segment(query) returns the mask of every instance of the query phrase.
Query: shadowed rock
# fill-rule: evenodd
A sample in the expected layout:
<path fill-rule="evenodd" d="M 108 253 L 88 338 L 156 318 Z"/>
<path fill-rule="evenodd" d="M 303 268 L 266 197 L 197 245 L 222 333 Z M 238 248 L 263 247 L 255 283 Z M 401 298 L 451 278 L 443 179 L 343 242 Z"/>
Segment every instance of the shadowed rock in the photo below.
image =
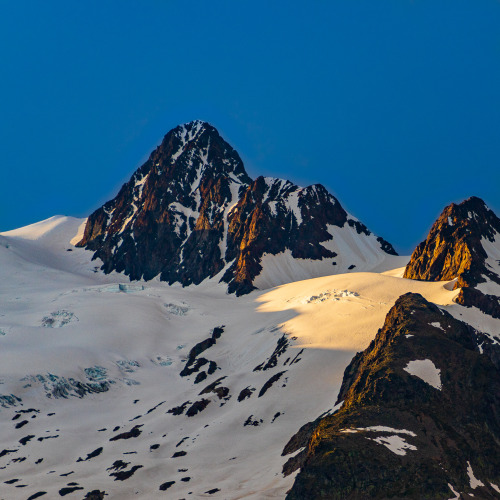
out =
<path fill-rule="evenodd" d="M 228 283 L 228 290 L 241 295 L 255 288 L 253 281 L 262 269 L 261 258 L 265 253 L 274 255 L 289 249 L 294 258 L 319 260 L 337 255 L 320 244 L 333 239 L 326 226 L 351 227 L 367 237 L 371 234 L 363 224 L 348 217 L 338 201 L 319 184 L 303 188 L 284 180 L 260 177 L 253 181 L 247 174 L 238 153 L 220 136 L 216 129 L 206 122 L 195 121 L 172 129 L 147 160 L 122 187 L 117 195 L 89 216 L 83 238 L 77 245 L 94 251 L 94 257 L 103 260 L 102 270 L 106 273 L 113 271 L 123 272 L 132 279 L 150 280 L 157 276 L 170 284 L 178 282 L 184 286 L 201 283 L 205 278 L 212 278 L 226 268 L 221 281 Z M 381 238 L 376 238 L 381 253 L 396 254 L 391 245 Z"/>
<path fill-rule="evenodd" d="M 304 426 L 283 451 L 288 454 L 306 447 L 284 465 L 284 474 L 301 469 L 286 499 L 293 500 L 308 498 L 351 499 L 373 498 L 378 499 L 449 499 L 452 495 L 448 482 L 467 499 L 469 493 L 481 498 L 498 498 L 498 493 L 489 485 L 500 483 L 500 373 L 487 356 L 481 354 L 476 344 L 477 332 L 417 294 L 408 293 L 400 297 L 387 315 L 384 325 L 366 350 L 357 354 L 345 371 L 339 398 L 344 403 L 336 413 Z M 408 366 L 416 360 L 424 360 L 438 378 L 439 384 L 411 373 Z M 474 489 L 470 486 L 468 463 L 476 476 L 485 486 Z"/>

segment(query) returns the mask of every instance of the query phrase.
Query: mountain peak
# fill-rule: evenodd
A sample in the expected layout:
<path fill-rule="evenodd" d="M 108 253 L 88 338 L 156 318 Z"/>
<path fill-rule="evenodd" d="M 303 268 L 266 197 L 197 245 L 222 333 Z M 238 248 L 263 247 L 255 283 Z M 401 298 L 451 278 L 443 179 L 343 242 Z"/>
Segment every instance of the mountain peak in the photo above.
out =
<path fill-rule="evenodd" d="M 199 136 L 205 132 L 211 134 L 219 136 L 220 135 L 216 128 L 207 122 L 200 120 L 193 120 L 193 121 L 182 124 L 176 127 L 170 131 L 167 135 L 171 133 L 176 135 L 183 140 L 184 143 L 195 141 Z"/>
<path fill-rule="evenodd" d="M 456 286 L 472 286 L 485 280 L 483 276 L 490 274 L 489 270 L 485 268 L 485 260 L 487 256 L 482 244 L 485 240 L 491 242 L 495 242 L 495 235 L 500 232 L 500 219 L 488 208 L 483 200 L 477 197 L 471 197 L 458 204 L 452 203 L 446 207 L 433 225 L 426 240 L 420 243 L 413 253 L 410 261 L 405 270 L 404 277 L 414 279 L 430 281 L 447 281 L 460 277 L 460 283 Z"/>
<path fill-rule="evenodd" d="M 458 224 L 467 225 L 474 225 L 486 221 L 489 227 L 493 223 L 495 226 L 494 217 L 494 213 L 489 209 L 484 201 L 480 198 L 473 196 L 457 204 L 452 203 L 445 208 L 440 218 L 445 217 L 449 217 Z M 488 234 L 484 236 L 490 236 L 487 226 L 483 228 Z"/>
<path fill-rule="evenodd" d="M 247 293 L 258 286 L 265 288 L 307 276 L 314 269 L 314 276 L 362 269 L 384 260 L 387 254 L 394 253 L 391 246 L 368 231 L 365 226 L 348 215 L 337 200 L 320 184 L 302 188 L 289 181 L 267 177 L 259 177 L 254 181 L 248 176 L 238 154 L 208 122 L 196 120 L 173 128 L 115 197 L 89 216 L 83 239 L 78 245 L 94 251 L 94 257 L 103 260 L 102 270 L 107 273 L 113 271 L 124 272 L 132 279 L 151 279 L 157 276 L 163 281 L 185 285 L 198 284 L 221 273 L 221 281 L 227 282 L 229 291 L 239 294 Z M 260 278 L 260 286 L 254 283 L 263 270 L 262 261 L 266 255 L 279 256 L 273 266 L 278 272 Z M 322 261 L 320 265 L 308 266 L 304 261 Z"/>
<path fill-rule="evenodd" d="M 184 178 L 184 172 L 191 172 L 194 180 L 204 173 L 209 173 L 213 176 L 223 175 L 227 176 L 232 175 L 239 182 L 247 184 L 252 181 L 246 173 L 241 159 L 238 154 L 220 135 L 216 128 L 207 122 L 197 120 L 178 126 L 167 133 L 160 144 L 151 154 L 148 160 L 136 173 L 141 176 L 145 175 L 150 171 L 175 179 L 179 177 Z"/>

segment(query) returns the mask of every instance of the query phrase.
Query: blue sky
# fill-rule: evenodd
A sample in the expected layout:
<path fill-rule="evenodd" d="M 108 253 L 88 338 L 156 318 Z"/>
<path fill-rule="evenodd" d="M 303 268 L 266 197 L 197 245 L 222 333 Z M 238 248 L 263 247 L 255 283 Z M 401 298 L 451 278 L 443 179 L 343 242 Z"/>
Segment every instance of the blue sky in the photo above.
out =
<path fill-rule="evenodd" d="M 344 207 L 405 254 L 412 251 L 445 205 L 475 195 L 483 198 L 500 216 L 500 1 L 391 1 L 232 1 L 125 1 L 21 1 L 0 3 L 0 106 L 2 195 L 0 199 L 0 230 L 8 230 L 58 214 L 84 217 L 116 194 L 119 187 L 145 159 L 167 131 L 178 124 L 198 118 L 211 122 L 241 154 L 249 174 L 283 177 L 303 185 L 322 183 L 340 200 Z"/>

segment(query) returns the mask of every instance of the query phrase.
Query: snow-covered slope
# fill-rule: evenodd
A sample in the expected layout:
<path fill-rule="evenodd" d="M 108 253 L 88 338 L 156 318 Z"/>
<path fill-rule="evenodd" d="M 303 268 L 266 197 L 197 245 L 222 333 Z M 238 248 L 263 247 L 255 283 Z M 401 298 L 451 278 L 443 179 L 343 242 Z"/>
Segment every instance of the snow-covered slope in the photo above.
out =
<path fill-rule="evenodd" d="M 3 423 L 0 429 L 0 497 L 24 500 L 44 491 L 43 498 L 81 498 L 93 490 L 105 491 L 110 499 L 147 498 L 255 498 L 283 498 L 293 481 L 293 475 L 284 478 L 280 470 L 288 457 L 281 457 L 283 447 L 299 427 L 333 408 L 345 369 L 356 352 L 366 348 L 382 325 L 386 314 L 399 296 L 411 290 L 452 312 L 461 307 L 451 303 L 456 294 L 446 282 L 422 282 L 395 277 L 396 272 L 340 274 L 287 284 L 268 291 L 256 291 L 241 298 L 226 294 L 225 285 L 213 280 L 185 288 L 156 280 L 131 282 L 121 274 L 95 272 L 100 263 L 91 260 L 92 252 L 71 245 L 84 220 L 58 217 L 0 235 L 0 407 Z M 291 268 L 291 280 L 300 277 L 299 270 Z M 273 275 L 262 276 L 271 287 Z"/>

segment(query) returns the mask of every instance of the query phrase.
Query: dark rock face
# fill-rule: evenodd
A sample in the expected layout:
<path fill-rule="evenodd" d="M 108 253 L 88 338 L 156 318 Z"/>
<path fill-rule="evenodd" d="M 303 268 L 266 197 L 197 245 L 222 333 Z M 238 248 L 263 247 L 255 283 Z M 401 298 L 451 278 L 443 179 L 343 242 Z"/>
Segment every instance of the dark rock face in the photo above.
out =
<path fill-rule="evenodd" d="M 202 366 L 209 365 L 207 372 L 201 372 L 196 377 L 195 383 L 199 383 L 207 378 L 207 373 L 210 375 L 217 369 L 217 364 L 213 361 L 209 361 L 208 359 L 198 356 L 213 346 L 221 336 L 224 331 L 224 326 L 214 328 L 210 337 L 198 343 L 191 349 L 183 369 L 180 373 L 180 376 L 188 376 L 199 371 Z"/>
<path fill-rule="evenodd" d="M 169 488 L 174 484 L 175 484 L 175 481 L 168 481 L 160 485 L 159 490 L 164 491 L 165 491 Z"/>
<path fill-rule="evenodd" d="M 131 430 L 117 435 L 110 438 L 109 441 L 114 441 L 122 439 L 127 439 L 134 438 L 138 437 L 141 433 L 140 426 L 141 428 L 143 424 L 139 425 L 135 425 Z"/>
<path fill-rule="evenodd" d="M 210 400 L 206 399 L 202 399 L 198 401 L 196 401 L 186 412 L 187 417 L 192 417 L 201 412 L 207 407 L 210 402 Z"/>
<path fill-rule="evenodd" d="M 455 300 L 457 303 L 469 307 L 474 306 L 486 314 L 498 319 L 500 318 L 500 298 L 495 295 L 485 294 L 473 288 L 462 288 L 459 294 Z"/>
<path fill-rule="evenodd" d="M 288 181 L 259 177 L 252 184 L 228 215 L 229 229 L 227 247 L 227 261 L 235 261 L 221 279 L 229 284 L 229 292 L 245 293 L 254 289 L 253 280 L 261 271 L 260 259 L 264 253 L 276 254 L 292 248 L 292 257 L 299 258 L 320 259 L 324 257 L 336 257 L 335 253 L 326 249 L 319 243 L 332 239 L 327 230 L 326 224 L 332 224 L 342 228 L 347 221 L 347 214 L 335 198 L 328 193 L 320 184 L 302 189 Z"/>
<path fill-rule="evenodd" d="M 289 345 L 289 340 L 284 333 L 277 342 L 277 346 L 273 353 L 267 361 L 260 364 L 253 369 L 254 373 L 256 371 L 267 370 L 273 368 L 277 365 L 279 357 L 285 353 Z"/>
<path fill-rule="evenodd" d="M 44 491 L 40 491 L 30 496 L 27 500 L 35 500 L 35 499 L 45 495 L 48 493 Z"/>
<path fill-rule="evenodd" d="M 248 176 L 238 154 L 209 123 L 195 121 L 174 129 L 167 134 L 160 145 L 122 188 L 116 197 L 94 212 L 88 219 L 83 239 L 77 245 L 94 251 L 94 257 L 103 260 L 102 270 L 106 273 L 113 271 L 123 272 L 132 279 L 151 279 L 156 276 L 169 283 L 179 282 L 183 285 L 198 284 L 206 278 L 212 278 L 226 268 L 221 281 L 228 283 L 229 291 L 244 294 L 254 289 L 253 280 L 261 271 L 261 258 L 264 253 L 276 254 L 290 249 L 296 259 L 320 259 L 337 255 L 320 244 L 333 238 L 326 225 L 343 227 L 347 224 L 366 236 L 372 235 L 363 224 L 350 218 L 335 198 L 320 185 L 301 188 L 287 181 L 260 177 L 253 182 Z M 381 253 L 395 254 L 394 248 L 382 238 L 377 238 Z"/>
<path fill-rule="evenodd" d="M 488 357 L 480 354 L 476 344 L 477 334 L 471 327 L 455 319 L 417 294 L 408 293 L 399 298 L 388 314 L 384 325 L 368 348 L 356 356 L 346 370 L 339 398 L 344 400 L 343 406 L 335 413 L 303 427 L 284 450 L 287 454 L 306 446 L 304 450 L 284 464 L 284 472 L 288 474 L 302 467 L 287 498 L 291 500 L 308 498 L 349 499 L 447 499 L 454 496 L 448 484 L 461 494 L 460 498 L 500 498 L 498 493 L 490 484 L 500 485 L 500 373 Z M 407 371 L 411 361 L 429 360 L 439 372 L 440 388 Z M 483 486 L 472 487 L 468 467 Z"/>
<path fill-rule="evenodd" d="M 246 399 L 246 398 L 250 398 L 255 390 L 253 387 L 252 389 L 248 387 L 240 391 L 238 398 L 238 402 L 240 402 Z"/>
<path fill-rule="evenodd" d="M 103 491 L 97 490 L 93 490 L 89 492 L 88 492 L 86 496 L 85 495 L 84 500 L 104 500 L 104 498 L 107 494 Z"/>
<path fill-rule="evenodd" d="M 83 490 L 85 488 L 78 486 L 73 486 L 69 487 L 65 487 L 59 490 L 59 494 L 60 496 L 64 496 L 74 492 L 75 491 L 79 490 Z"/>
<path fill-rule="evenodd" d="M 110 474 L 109 473 L 110 477 L 115 477 L 115 481 L 123 481 L 128 479 L 135 474 L 135 472 L 139 469 L 143 467 L 142 465 L 135 465 L 130 468 L 130 470 L 121 470 Z"/>
<path fill-rule="evenodd" d="M 244 190 L 251 182 L 236 151 L 224 141 L 213 127 L 206 123 L 195 121 L 170 131 L 149 158 L 122 188 L 116 197 L 97 210 L 89 217 L 83 238 L 79 245 L 95 251 L 95 256 L 103 260 L 104 272 L 123 271 L 133 279 L 151 279 L 161 273 L 161 279 L 171 283 L 179 281 L 184 285 L 200 283 L 204 278 L 215 276 L 223 267 L 224 263 L 219 244 L 222 240 L 224 232 L 224 215 L 230 204 L 237 201 L 240 190 Z"/>
<path fill-rule="evenodd" d="M 259 398 L 263 396 L 273 385 L 275 383 L 282 377 L 285 372 L 286 374 L 286 370 L 277 373 L 270 378 L 263 386 L 259 392 L 258 396 Z"/>
<path fill-rule="evenodd" d="M 261 260 L 264 253 L 275 255 L 290 249 L 293 258 L 318 260 L 336 257 L 336 253 L 324 247 L 321 243 L 332 240 L 332 236 L 328 231 L 328 225 L 341 228 L 347 225 L 355 228 L 358 234 L 371 234 L 363 224 L 348 218 L 347 214 L 336 198 L 329 194 L 323 186 L 319 184 L 301 188 L 288 181 L 278 179 L 259 177 L 246 190 L 236 206 L 231 210 L 228 216 L 229 228 L 227 246 L 226 259 L 233 262 L 221 280 L 229 284 L 228 290 L 237 294 L 247 293 L 254 289 L 253 280 L 262 271 Z M 391 245 L 380 238 L 381 252 L 396 254 Z"/>
<path fill-rule="evenodd" d="M 87 461 L 98 456 L 102 453 L 103 449 L 103 447 L 100 447 L 95 450 L 87 454 L 87 456 L 84 460 L 80 457 L 76 462 Z"/>

